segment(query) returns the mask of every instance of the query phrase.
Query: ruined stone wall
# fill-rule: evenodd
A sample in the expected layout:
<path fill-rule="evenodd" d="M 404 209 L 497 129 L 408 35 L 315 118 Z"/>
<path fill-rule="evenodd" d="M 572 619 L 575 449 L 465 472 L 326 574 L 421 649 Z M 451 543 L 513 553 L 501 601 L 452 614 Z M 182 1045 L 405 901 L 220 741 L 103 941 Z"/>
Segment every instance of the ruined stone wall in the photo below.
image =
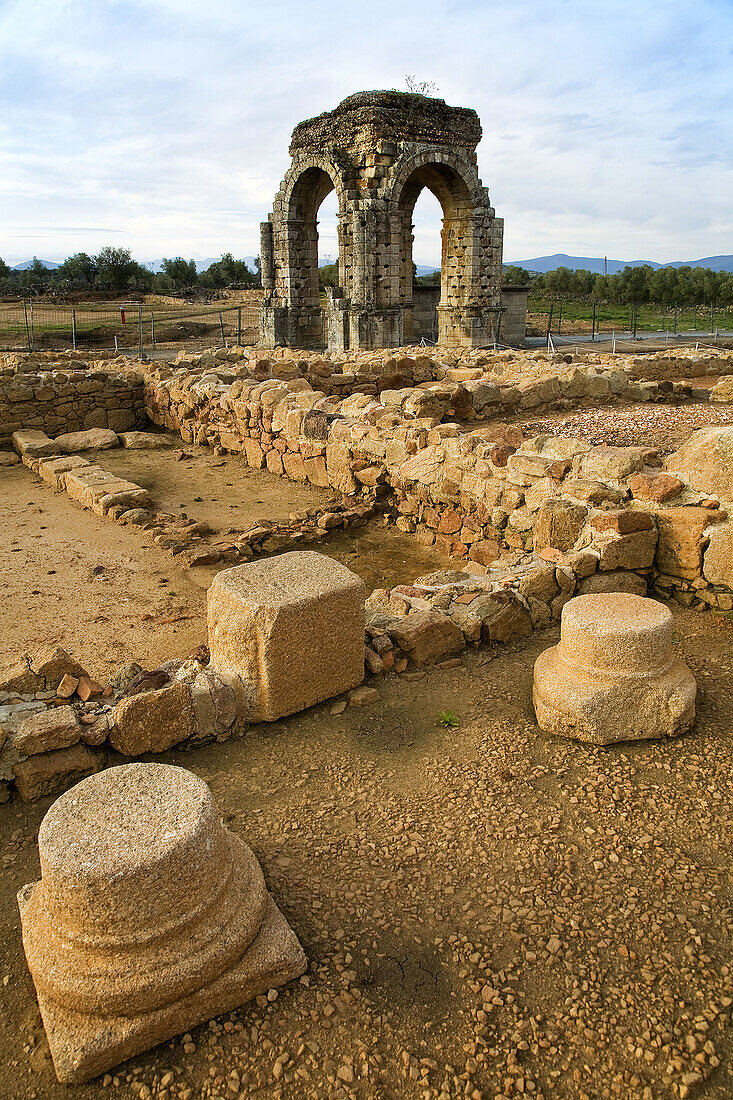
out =
<path fill-rule="evenodd" d="M 9 447 L 12 433 L 23 428 L 39 429 L 52 435 L 92 428 L 110 428 L 116 432 L 144 427 L 147 422 L 143 393 L 142 378 L 134 373 L 111 370 L 94 370 L 76 369 L 72 366 L 69 370 L 32 370 L 16 373 L 11 369 L 0 370 L 0 447 Z"/>
<path fill-rule="evenodd" d="M 412 285 L 412 319 L 413 323 L 412 336 L 416 340 L 422 337 L 435 341 L 438 335 L 437 318 L 437 307 L 440 301 L 440 286 L 430 286 Z"/>
<path fill-rule="evenodd" d="M 150 417 L 191 442 L 210 443 L 244 455 L 250 466 L 349 494 L 361 492 L 392 501 L 402 530 L 413 532 L 445 553 L 484 571 L 506 549 L 566 552 L 590 547 L 603 575 L 634 571 L 645 591 L 648 578 L 656 577 L 666 590 L 729 610 L 733 577 L 719 570 L 705 576 L 704 557 L 710 537 L 707 529 L 722 521 L 730 539 L 733 490 L 721 500 L 663 470 L 658 454 L 642 447 L 593 447 L 583 440 L 549 436 L 523 441 L 519 430 L 494 421 L 474 430 L 441 420 L 458 393 L 470 393 L 470 381 L 444 387 L 409 387 L 379 394 L 355 393 L 343 400 L 312 389 L 306 378 L 254 380 L 250 377 L 231 380 L 212 371 L 202 375 L 177 374 L 156 368 L 146 377 L 146 401 Z M 606 398 L 621 384 L 633 392 L 658 385 L 631 383 L 621 370 L 593 373 L 574 370 L 568 379 L 553 378 L 516 386 L 495 387 L 499 406 L 511 393 L 515 405 L 581 393 L 581 383 Z"/>
<path fill-rule="evenodd" d="M 503 309 L 501 321 L 500 343 L 509 345 L 513 347 L 523 347 L 525 339 L 528 291 L 528 287 L 503 286 L 501 301 Z"/>

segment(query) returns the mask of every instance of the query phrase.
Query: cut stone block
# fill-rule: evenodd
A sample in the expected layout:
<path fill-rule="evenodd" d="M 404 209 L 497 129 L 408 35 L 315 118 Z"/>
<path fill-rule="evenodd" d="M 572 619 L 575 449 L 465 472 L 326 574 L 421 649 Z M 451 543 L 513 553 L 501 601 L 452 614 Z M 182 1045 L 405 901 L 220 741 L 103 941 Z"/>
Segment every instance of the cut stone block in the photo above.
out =
<path fill-rule="evenodd" d="M 710 541 L 704 556 L 703 573 L 706 579 L 712 584 L 723 586 L 733 589 L 733 519 L 726 522 L 718 524 L 709 531 Z"/>
<path fill-rule="evenodd" d="M 540 505 L 534 524 L 534 549 L 537 551 L 549 546 L 562 551 L 567 551 L 573 548 L 586 520 L 587 508 L 564 498 L 551 498 Z"/>
<path fill-rule="evenodd" d="M 62 706 L 49 709 L 29 717 L 23 722 L 14 739 L 15 748 L 22 754 L 28 756 L 58 749 L 67 748 L 80 741 L 81 729 L 72 706 Z"/>
<path fill-rule="evenodd" d="M 733 426 L 698 429 L 677 451 L 670 455 L 665 464 L 667 470 L 678 475 L 700 492 L 728 501 L 733 501 Z"/>
<path fill-rule="evenodd" d="M 21 429 L 12 433 L 12 440 L 15 450 L 23 457 L 38 457 L 59 454 L 59 448 L 55 441 L 50 439 L 43 431 L 28 429 Z"/>
<path fill-rule="evenodd" d="M 259 864 L 248 846 L 222 826 L 207 784 L 184 769 L 158 764 L 134 764 L 110 769 L 79 784 L 55 803 L 39 827 L 40 881 L 21 888 L 18 897 L 26 958 L 33 978 L 57 1076 L 62 1083 L 81 1083 L 168 1039 L 302 974 L 307 964 L 300 944 L 269 896 Z"/>
<path fill-rule="evenodd" d="M 66 674 L 79 678 L 86 675 L 86 671 L 80 663 L 62 647 L 51 645 L 37 651 L 31 660 L 31 667 L 39 676 L 43 678 L 46 689 L 55 689 Z"/>
<path fill-rule="evenodd" d="M 166 435 L 140 431 L 129 431 L 119 433 L 119 441 L 124 449 L 159 449 L 171 446 L 173 441 L 172 438 Z"/>
<path fill-rule="evenodd" d="M 44 797 L 56 795 L 80 779 L 97 771 L 102 767 L 103 759 L 83 744 L 77 743 L 71 747 L 38 754 L 16 764 L 14 768 L 15 783 L 19 794 L 24 802 L 32 802 Z"/>
<path fill-rule="evenodd" d="M 109 428 L 98 427 L 85 430 L 62 434 L 56 437 L 55 442 L 59 451 L 66 454 L 70 454 L 83 451 L 109 449 L 119 445 L 117 434 Z"/>
<path fill-rule="evenodd" d="M 143 508 L 150 504 L 150 497 L 148 491 L 133 483 L 120 478 L 107 472 L 100 467 L 92 465 L 80 470 L 71 471 L 65 475 L 65 485 L 67 496 L 103 517 L 111 507 L 118 504 Z"/>
<path fill-rule="evenodd" d="M 89 460 L 77 455 L 47 458 L 40 461 L 38 471 L 41 479 L 55 488 L 61 490 L 65 489 L 65 476 L 67 472 L 90 465 Z"/>
<path fill-rule="evenodd" d="M 703 554 L 708 542 L 708 528 L 723 521 L 725 517 L 720 511 L 694 506 L 662 509 L 657 514 L 657 523 L 659 535 L 655 564 L 660 573 L 685 579 L 693 580 L 702 574 Z"/>
<path fill-rule="evenodd" d="M 390 634 L 395 643 L 418 665 L 430 665 L 459 653 L 464 649 L 466 644 L 463 631 L 445 612 L 437 609 L 412 612 L 392 626 Z"/>
<path fill-rule="evenodd" d="M 190 687 L 183 683 L 174 683 L 153 691 L 144 691 L 121 700 L 114 709 L 114 722 L 109 735 L 110 742 L 116 750 L 128 756 L 137 756 L 147 752 L 161 752 L 190 737 L 197 729 Z"/>
<path fill-rule="evenodd" d="M 276 720 L 346 691 L 360 683 L 364 674 L 365 587 L 362 580 L 341 563 L 312 551 L 296 551 L 218 572 L 208 592 L 208 630 L 212 669 L 238 678 L 242 689 L 241 706 L 250 720 Z"/>
<path fill-rule="evenodd" d="M 562 610 L 560 643 L 542 653 L 535 663 L 533 699 L 538 723 L 546 731 L 598 745 L 681 734 L 692 725 L 695 715 L 696 683 L 689 669 L 674 654 L 672 643 L 672 614 L 666 606 L 653 600 L 624 593 L 582 595 L 569 601 Z"/>

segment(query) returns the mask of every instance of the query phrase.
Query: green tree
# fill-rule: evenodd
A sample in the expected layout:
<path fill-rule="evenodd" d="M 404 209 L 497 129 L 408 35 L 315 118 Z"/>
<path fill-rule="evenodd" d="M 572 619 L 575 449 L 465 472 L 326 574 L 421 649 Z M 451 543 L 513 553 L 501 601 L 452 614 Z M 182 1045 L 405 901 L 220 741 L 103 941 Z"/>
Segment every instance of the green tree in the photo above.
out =
<path fill-rule="evenodd" d="M 0 279 L 4 279 L 10 276 L 10 268 L 4 260 L 0 257 Z"/>
<path fill-rule="evenodd" d="M 106 246 L 93 258 L 97 268 L 96 284 L 102 289 L 118 293 L 128 288 L 133 272 L 133 261 L 129 249 Z"/>
<path fill-rule="evenodd" d="M 133 260 L 129 249 L 106 246 L 93 258 L 97 268 L 96 285 L 101 289 L 117 294 L 128 290 L 148 291 L 152 288 L 154 280 L 152 272 Z"/>
<path fill-rule="evenodd" d="M 25 293 L 42 294 L 49 286 L 52 280 L 52 273 L 35 256 L 29 269 L 14 273 L 15 277 L 14 281 L 16 286 Z"/>
<path fill-rule="evenodd" d="M 97 276 L 97 265 L 94 259 L 85 252 L 80 252 L 67 258 L 56 271 L 56 278 L 63 283 L 67 283 L 72 287 L 82 289 L 93 286 Z"/>
<path fill-rule="evenodd" d="M 515 265 L 508 265 L 503 268 L 502 281 L 504 285 L 510 285 L 525 286 L 531 283 L 531 276 L 528 270 L 522 267 Z"/>
<path fill-rule="evenodd" d="M 180 256 L 173 259 L 164 258 L 162 262 L 162 273 L 169 281 L 173 289 L 180 290 L 194 286 L 198 281 L 198 275 L 194 259 L 186 261 Z"/>
<path fill-rule="evenodd" d="M 319 280 L 319 287 L 322 289 L 326 287 L 337 287 L 339 284 L 339 266 L 337 262 L 332 264 L 320 266 L 318 270 Z"/>
<path fill-rule="evenodd" d="M 219 289 L 226 287 L 237 286 L 248 288 L 258 285 L 259 280 L 257 275 L 250 270 L 244 260 L 235 260 L 231 253 L 225 253 L 220 260 L 210 266 L 201 276 L 199 280 L 201 285 Z"/>
<path fill-rule="evenodd" d="M 441 270 L 439 270 L 420 276 L 415 275 L 413 279 L 414 285 L 432 286 L 441 285 Z"/>

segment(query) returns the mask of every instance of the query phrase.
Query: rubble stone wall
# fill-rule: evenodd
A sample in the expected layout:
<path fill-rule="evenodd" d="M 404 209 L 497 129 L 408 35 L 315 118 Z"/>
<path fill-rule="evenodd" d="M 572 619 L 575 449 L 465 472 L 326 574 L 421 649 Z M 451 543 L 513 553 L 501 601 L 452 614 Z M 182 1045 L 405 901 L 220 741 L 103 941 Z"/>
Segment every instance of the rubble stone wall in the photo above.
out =
<path fill-rule="evenodd" d="M 8 448 L 13 432 L 23 429 L 37 429 L 53 435 L 93 428 L 109 428 L 116 432 L 143 428 L 148 422 L 144 404 L 142 377 L 133 372 L 75 369 L 71 363 L 69 370 L 27 370 L 20 373 L 0 370 L 0 447 Z"/>
<path fill-rule="evenodd" d="M 712 526 L 726 519 L 728 504 L 693 488 L 681 478 L 664 471 L 660 456 L 644 447 L 594 447 L 582 439 L 548 436 L 522 441 L 521 432 L 496 419 L 472 430 L 464 424 L 442 422 L 448 409 L 475 410 L 479 386 L 491 392 L 495 409 L 539 409 L 588 393 L 607 399 L 622 392 L 637 400 L 674 392 L 673 384 L 634 383 L 615 366 L 605 371 L 574 367 L 562 375 L 501 387 L 487 380 L 454 378 L 447 370 L 442 382 L 371 393 L 354 393 L 345 398 L 313 389 L 305 377 L 256 379 L 222 367 L 199 373 L 165 367 L 146 372 L 145 397 L 150 419 L 180 434 L 184 441 L 210 444 L 244 455 L 249 465 L 297 480 L 392 502 L 400 529 L 413 532 L 445 553 L 483 571 L 507 549 L 564 552 L 589 547 L 597 554 L 601 573 L 632 571 L 671 592 L 683 593 L 683 600 L 729 609 L 731 585 L 709 581 L 703 566 Z M 472 394 L 470 405 L 460 405 L 463 393 Z"/>

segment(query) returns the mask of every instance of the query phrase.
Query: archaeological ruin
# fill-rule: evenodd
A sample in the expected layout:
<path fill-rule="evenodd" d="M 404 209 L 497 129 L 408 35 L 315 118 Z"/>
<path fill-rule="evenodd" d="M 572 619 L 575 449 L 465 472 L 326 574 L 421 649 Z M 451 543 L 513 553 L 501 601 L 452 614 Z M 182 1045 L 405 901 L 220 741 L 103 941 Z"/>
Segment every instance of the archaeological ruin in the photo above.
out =
<path fill-rule="evenodd" d="M 268 347 L 314 348 L 324 345 L 330 350 L 391 348 L 410 343 L 413 337 L 413 211 L 420 192 L 426 187 L 439 199 L 443 212 L 440 301 L 437 305 L 437 339 L 443 347 L 472 348 L 523 341 L 526 299 L 516 308 L 516 292 L 502 296 L 503 221 L 497 218 L 478 174 L 476 148 L 483 132 L 476 112 L 418 94 L 376 90 L 349 96 L 335 110 L 298 124 L 293 133 L 290 148 L 292 162 L 274 202 L 273 211 L 261 232 L 262 283 L 265 295 L 261 311 L 261 342 Z M 334 189 L 338 198 L 339 286 L 330 290 L 324 312 L 319 303 L 317 215 L 322 201 Z"/>
<path fill-rule="evenodd" d="M 522 348 L 527 297 L 521 288 L 501 288 L 502 229 L 477 174 L 478 116 L 422 95 L 366 91 L 294 129 L 291 165 L 262 234 L 262 331 L 258 346 L 160 347 L 154 359 L 79 350 L 0 353 L 0 568 L 6 611 L 0 658 L 0 834 L 3 1015 L 0 1019 L 1 1100 L 190 1100 L 534 1097 L 538 1100 L 688 1100 L 729 1096 L 733 1065 L 733 942 L 730 847 L 733 824 L 733 347 L 601 342 Z M 444 213 L 441 287 L 412 287 L 412 210 L 423 186 L 437 195 Z M 332 189 L 339 200 L 339 286 L 318 296 L 318 206 Z M 435 347 L 415 340 L 434 325 Z"/>

